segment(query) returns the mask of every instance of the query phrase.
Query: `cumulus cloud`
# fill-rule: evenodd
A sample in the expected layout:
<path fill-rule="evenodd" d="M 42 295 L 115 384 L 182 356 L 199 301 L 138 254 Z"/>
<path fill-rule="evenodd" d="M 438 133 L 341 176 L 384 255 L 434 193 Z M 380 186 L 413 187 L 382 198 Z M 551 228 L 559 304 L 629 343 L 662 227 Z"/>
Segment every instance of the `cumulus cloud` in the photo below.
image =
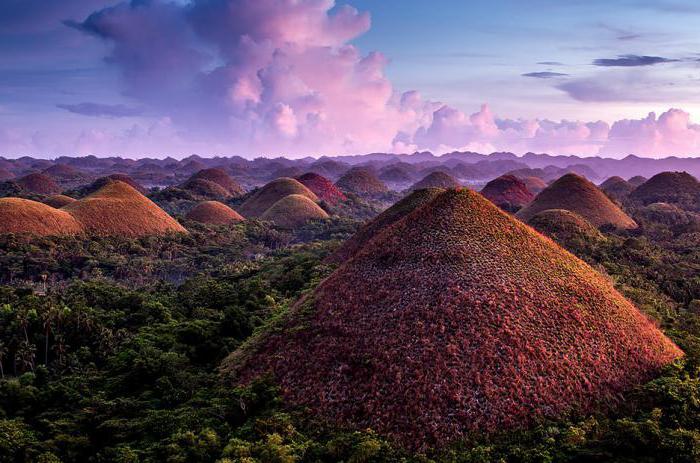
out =
<path fill-rule="evenodd" d="M 56 104 L 57 107 L 73 113 L 87 116 L 119 118 L 122 117 L 134 117 L 143 114 L 143 110 L 140 108 L 136 108 L 123 105 L 110 105 L 86 102 L 85 103 L 73 104 Z"/>
<path fill-rule="evenodd" d="M 398 92 L 385 75 L 386 57 L 377 52 L 363 53 L 351 42 L 370 28 L 370 16 L 347 5 L 336 6 L 334 0 L 134 0 L 105 7 L 101 1 L 75 0 L 82 5 L 100 5 L 80 21 L 65 21 L 70 27 L 110 47 L 104 60 L 119 72 L 122 93 L 139 107 L 90 103 L 63 104 L 58 107 L 82 115 L 120 118 L 118 131 L 86 130 L 69 146 L 49 145 L 45 137 L 6 130 L 0 132 L 0 146 L 57 153 L 132 154 L 225 154 L 302 156 L 312 154 L 343 154 L 376 151 L 406 152 L 428 149 L 438 152 L 466 149 L 477 151 L 508 150 L 518 152 L 533 151 L 581 155 L 664 152 L 675 148 L 678 155 L 696 151 L 698 129 L 685 113 L 673 110 L 657 118 L 613 123 L 501 118 L 486 105 L 472 115 L 443 103 L 423 99 L 417 91 Z M 593 81 L 567 79 L 558 87 L 579 101 L 615 101 L 628 93 L 629 81 L 603 85 Z M 598 60 L 600 66 L 638 66 L 670 61 L 666 58 L 627 55 L 611 60 Z M 529 72 L 524 76 L 543 79 L 565 77 L 563 72 Z M 152 118 L 149 124 L 142 119 L 126 129 L 127 118 L 144 114 Z M 552 66 L 560 63 L 542 62 Z"/>
<path fill-rule="evenodd" d="M 648 66 L 665 63 L 677 62 L 678 60 L 656 56 L 636 55 L 629 54 L 619 56 L 616 58 L 603 58 L 594 60 L 593 64 L 597 66 L 608 67 L 633 67 Z"/>

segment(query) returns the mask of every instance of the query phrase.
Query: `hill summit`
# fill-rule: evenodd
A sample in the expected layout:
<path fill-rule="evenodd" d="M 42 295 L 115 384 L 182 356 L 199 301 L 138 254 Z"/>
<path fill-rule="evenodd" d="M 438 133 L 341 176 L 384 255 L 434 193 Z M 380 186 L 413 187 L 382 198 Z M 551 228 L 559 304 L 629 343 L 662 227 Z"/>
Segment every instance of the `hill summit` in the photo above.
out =
<path fill-rule="evenodd" d="M 309 189 L 321 199 L 331 204 L 335 204 L 347 200 L 347 197 L 327 178 L 313 172 L 308 172 L 298 177 L 297 180 Z"/>
<path fill-rule="evenodd" d="M 245 220 L 241 215 L 223 203 L 216 201 L 205 201 L 198 204 L 186 215 L 187 219 L 202 223 L 214 225 L 227 225 Z"/>
<path fill-rule="evenodd" d="M 16 198 L 0 198 L 0 233 L 9 233 L 28 234 L 40 236 L 50 236 L 75 235 L 83 232 L 83 226 L 69 213 L 39 202 Z"/>
<path fill-rule="evenodd" d="M 306 408 L 317 417 L 335 425 L 357 429 L 371 428 L 411 449 L 441 446 L 472 433 L 489 433 L 525 427 L 543 418 L 558 418 L 570 413 L 605 409 L 616 404 L 619 394 L 651 378 L 683 353 L 601 275 L 550 240 L 505 213 L 477 193 L 465 190 L 448 190 L 388 228 L 347 261 L 271 329 L 228 358 L 223 367 L 235 384 L 245 384 L 261 375 L 273 374 L 287 403 Z"/>
<path fill-rule="evenodd" d="M 637 224 L 598 188 L 588 180 L 576 174 L 570 173 L 561 177 L 539 194 L 535 199 L 516 214 L 521 219 L 527 222 L 535 215 L 540 212 L 551 209 L 562 209 L 571 211 L 581 216 L 597 228 L 608 224 L 621 229 L 629 229 L 636 228 Z"/>
<path fill-rule="evenodd" d="M 273 222 L 277 227 L 292 229 L 303 225 L 312 220 L 324 219 L 329 217 L 327 213 L 313 201 L 304 195 L 297 194 L 293 194 L 284 197 L 278 201 L 261 216 L 262 220 Z"/>
<path fill-rule="evenodd" d="M 693 176 L 685 172 L 663 172 L 654 176 L 634 190 L 630 196 L 631 200 L 647 205 L 659 202 L 671 203 L 695 210 L 700 210 L 700 182 Z"/>

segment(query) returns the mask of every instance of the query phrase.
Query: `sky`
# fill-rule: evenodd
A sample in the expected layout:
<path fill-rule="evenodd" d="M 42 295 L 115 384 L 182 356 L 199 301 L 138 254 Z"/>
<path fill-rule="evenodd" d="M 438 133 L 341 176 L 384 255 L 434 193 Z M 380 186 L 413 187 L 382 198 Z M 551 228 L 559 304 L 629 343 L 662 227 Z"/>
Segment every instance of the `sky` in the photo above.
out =
<path fill-rule="evenodd" d="M 629 154 L 652 157 L 700 155 L 700 95 L 700 5 L 694 0 L 381 0 L 57 0 L 1 0 L 0 5 L 0 156 L 118 155 L 129 156 L 183 157 L 192 154 L 291 157 L 428 150 L 439 153 L 457 150 L 532 152 L 623 157 Z"/>

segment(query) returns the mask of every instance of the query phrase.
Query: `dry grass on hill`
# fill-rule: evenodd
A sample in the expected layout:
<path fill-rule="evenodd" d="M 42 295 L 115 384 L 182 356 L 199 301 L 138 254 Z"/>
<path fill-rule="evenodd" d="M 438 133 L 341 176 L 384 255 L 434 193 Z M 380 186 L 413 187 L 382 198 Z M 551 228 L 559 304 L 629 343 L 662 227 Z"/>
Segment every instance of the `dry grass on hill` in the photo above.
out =
<path fill-rule="evenodd" d="M 284 197 L 278 201 L 263 214 L 260 218 L 265 221 L 269 221 L 282 228 L 293 229 L 302 226 L 312 220 L 318 220 L 328 218 L 328 214 L 313 201 L 304 195 L 293 194 Z"/>
<path fill-rule="evenodd" d="M 575 241 L 584 242 L 595 241 L 605 239 L 601 232 L 579 215 L 570 211 L 561 209 L 554 209 L 540 212 L 531 218 L 527 223 L 537 230 L 563 246 L 567 246 Z"/>
<path fill-rule="evenodd" d="M 491 181 L 481 190 L 481 194 L 499 207 L 509 212 L 516 212 L 534 199 L 534 195 L 529 191 L 526 185 L 523 181 L 512 175 L 503 175 Z"/>
<path fill-rule="evenodd" d="M 370 428 L 413 450 L 445 445 L 473 433 L 486 434 L 526 427 L 540 420 L 561 418 L 572 411 L 586 413 L 616 406 L 621 393 L 653 378 L 665 366 L 683 353 L 611 285 L 608 280 L 561 247 L 505 213 L 477 193 L 464 189 L 447 191 L 403 218 L 372 240 L 295 307 L 280 323 L 231 356 L 222 367 L 237 384 L 245 384 L 262 375 L 273 375 L 287 404 L 307 408 L 314 416 L 335 425 L 355 429 Z"/>
<path fill-rule="evenodd" d="M 517 217 L 526 222 L 540 212 L 551 209 L 564 209 L 578 214 L 596 227 L 611 225 L 620 229 L 629 229 L 636 228 L 637 224 L 599 189 L 588 180 L 575 174 L 566 174 L 544 190 L 529 204 L 517 213 Z"/>
<path fill-rule="evenodd" d="M 245 192 L 243 187 L 234 180 L 223 170 L 219 168 L 210 168 L 201 170 L 192 176 L 189 181 L 204 180 L 217 184 L 227 191 L 230 197 L 241 197 Z"/>
<path fill-rule="evenodd" d="M 0 198 L 0 233 L 6 233 L 29 234 L 41 236 L 50 236 L 73 235 L 84 232 L 83 226 L 73 217 L 68 213 L 39 202 L 16 198 Z"/>
<path fill-rule="evenodd" d="M 161 235 L 169 233 L 188 233 L 185 229 L 174 219 L 161 209 L 157 205 L 126 183 L 119 181 L 110 181 L 99 190 L 80 200 L 64 206 L 62 210 L 70 213 L 84 226 L 88 233 L 105 236 L 114 236 L 137 237 L 153 235 Z"/>
<path fill-rule="evenodd" d="M 214 225 L 228 225 L 246 220 L 241 215 L 223 203 L 216 201 L 206 201 L 198 204 L 187 214 L 186 218 L 197 222 Z"/>
<path fill-rule="evenodd" d="M 630 195 L 630 199 L 641 204 L 646 205 L 658 202 L 664 202 L 676 204 L 689 207 L 696 210 L 700 210 L 700 182 L 693 176 L 685 172 L 663 172 L 656 175 L 635 189 Z"/>

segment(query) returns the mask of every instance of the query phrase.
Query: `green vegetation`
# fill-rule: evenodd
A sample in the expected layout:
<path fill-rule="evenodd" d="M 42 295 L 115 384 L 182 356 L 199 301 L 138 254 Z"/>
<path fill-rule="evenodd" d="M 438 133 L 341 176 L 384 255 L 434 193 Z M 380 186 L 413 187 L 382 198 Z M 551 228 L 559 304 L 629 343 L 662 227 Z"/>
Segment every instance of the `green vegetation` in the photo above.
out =
<path fill-rule="evenodd" d="M 567 462 L 602 461 L 635 462 L 694 462 L 700 460 L 700 234 L 649 221 L 629 211 L 642 226 L 640 231 L 606 235 L 608 239 L 573 246 L 569 249 L 609 275 L 621 291 L 658 322 L 688 355 L 658 378 L 630 393 L 615 415 L 571 417 L 567 422 L 543 423 L 532 430 L 472 439 L 454 447 L 425 455 L 408 455 L 370 430 L 332 430 L 300 411 L 283 408 L 275 385 L 269 380 L 236 390 L 219 381 L 218 363 L 269 321 L 284 313 L 299 296 L 315 287 L 332 269 L 321 263 L 359 224 L 350 219 L 333 219 L 285 233 L 257 220 L 221 228 L 187 223 L 191 235 L 133 239 L 121 238 L 33 238 L 5 235 L 0 240 L 0 462 L 354 462 Z"/>

